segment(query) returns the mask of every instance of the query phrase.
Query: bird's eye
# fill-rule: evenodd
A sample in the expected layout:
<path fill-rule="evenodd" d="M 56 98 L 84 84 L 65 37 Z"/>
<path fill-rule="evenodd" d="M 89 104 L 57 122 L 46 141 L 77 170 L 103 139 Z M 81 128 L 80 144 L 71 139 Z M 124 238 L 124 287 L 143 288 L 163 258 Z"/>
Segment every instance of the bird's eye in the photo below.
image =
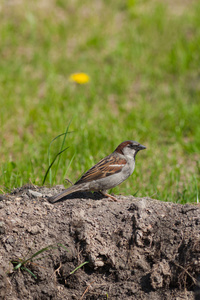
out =
<path fill-rule="evenodd" d="M 134 145 L 133 144 L 129 144 L 129 148 L 133 149 L 134 147 Z"/>

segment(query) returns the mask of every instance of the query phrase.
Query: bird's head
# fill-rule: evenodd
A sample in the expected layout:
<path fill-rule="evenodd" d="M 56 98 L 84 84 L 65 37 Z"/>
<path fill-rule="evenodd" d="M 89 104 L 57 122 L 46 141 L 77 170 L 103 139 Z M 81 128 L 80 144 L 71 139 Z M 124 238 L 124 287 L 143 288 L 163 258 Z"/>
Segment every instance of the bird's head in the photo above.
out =
<path fill-rule="evenodd" d="M 128 157 L 131 157 L 134 158 L 138 151 L 145 149 L 146 149 L 146 147 L 135 141 L 129 140 L 121 143 L 114 151 Z"/>

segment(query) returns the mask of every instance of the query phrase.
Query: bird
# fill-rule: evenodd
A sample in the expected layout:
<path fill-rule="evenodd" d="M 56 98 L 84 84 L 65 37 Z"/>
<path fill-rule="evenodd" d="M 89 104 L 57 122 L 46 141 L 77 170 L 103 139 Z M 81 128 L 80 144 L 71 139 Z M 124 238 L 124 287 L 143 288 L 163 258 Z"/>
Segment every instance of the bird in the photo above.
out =
<path fill-rule="evenodd" d="M 133 173 L 135 166 L 135 159 L 137 152 L 147 148 L 136 141 L 128 140 L 121 143 L 112 153 L 101 160 L 91 168 L 73 185 L 60 193 L 48 198 L 49 203 L 54 203 L 66 196 L 75 192 L 90 191 L 100 192 L 103 196 L 108 197 L 113 201 L 118 201 L 117 198 L 108 194 L 107 191 L 115 187 L 120 184 L 124 181 Z"/>

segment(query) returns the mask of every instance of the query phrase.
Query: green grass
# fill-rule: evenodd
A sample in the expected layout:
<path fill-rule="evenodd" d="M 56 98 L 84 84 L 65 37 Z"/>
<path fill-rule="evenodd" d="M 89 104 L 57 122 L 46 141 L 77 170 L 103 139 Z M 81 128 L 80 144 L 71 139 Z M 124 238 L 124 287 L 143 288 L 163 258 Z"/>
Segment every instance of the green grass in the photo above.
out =
<path fill-rule="evenodd" d="M 5 192 L 30 181 L 40 186 L 48 166 L 48 148 L 52 139 L 64 132 L 71 121 L 69 130 L 74 132 L 67 135 L 64 147 L 69 147 L 62 155 L 54 184 L 63 184 L 66 177 L 74 181 L 96 162 L 113 151 L 118 144 L 127 139 L 133 139 L 145 145 L 147 150 L 140 152 L 136 159 L 136 168 L 133 175 L 119 187 L 111 191 L 117 194 L 147 196 L 163 200 L 183 203 L 196 202 L 200 175 L 200 75 L 199 71 L 200 51 L 200 6 L 199 1 L 170 2 L 166 4 L 161 1 L 88 1 L 43 0 L 39 1 L 2 2 L 0 13 L 0 34 L 1 38 L 0 49 L 0 97 L 1 105 L 0 116 L 1 120 L 0 135 L 1 175 L 0 180 L 1 190 Z M 92 80 L 87 85 L 77 85 L 68 80 L 70 74 L 76 72 L 86 72 Z M 56 139 L 51 148 L 52 159 L 60 150 L 63 139 Z M 56 172 L 54 164 L 52 175 Z"/>
<path fill-rule="evenodd" d="M 10 262 L 13 264 L 13 271 L 22 270 L 20 271 L 25 271 L 30 274 L 30 275 L 36 279 L 37 279 L 37 276 L 30 270 L 29 265 L 31 265 L 34 261 L 39 260 L 40 260 L 44 257 L 37 257 L 41 255 L 40 254 L 48 252 L 49 250 L 56 249 L 60 247 L 64 248 L 67 252 L 68 252 L 67 248 L 63 245 L 59 243 L 60 244 L 55 245 L 51 245 L 43 248 L 33 254 L 28 258 L 22 258 L 24 259 L 18 258 L 15 259 Z M 77 269 L 81 267 L 88 262 L 86 262 L 82 264 L 73 271 L 70 274 L 75 272 Z M 40 266 L 39 267 L 40 269 Z"/>

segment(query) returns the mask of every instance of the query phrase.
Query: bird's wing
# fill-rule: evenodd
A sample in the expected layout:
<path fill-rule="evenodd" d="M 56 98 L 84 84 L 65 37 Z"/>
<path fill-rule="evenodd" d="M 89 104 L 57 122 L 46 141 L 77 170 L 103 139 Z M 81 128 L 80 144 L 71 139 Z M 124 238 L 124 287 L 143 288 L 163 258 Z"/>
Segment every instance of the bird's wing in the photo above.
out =
<path fill-rule="evenodd" d="M 126 163 L 126 160 L 120 157 L 119 157 L 112 154 L 103 159 L 85 173 L 75 184 L 75 185 L 78 184 L 88 182 L 106 177 L 107 177 L 116 173 L 120 172 Z"/>

